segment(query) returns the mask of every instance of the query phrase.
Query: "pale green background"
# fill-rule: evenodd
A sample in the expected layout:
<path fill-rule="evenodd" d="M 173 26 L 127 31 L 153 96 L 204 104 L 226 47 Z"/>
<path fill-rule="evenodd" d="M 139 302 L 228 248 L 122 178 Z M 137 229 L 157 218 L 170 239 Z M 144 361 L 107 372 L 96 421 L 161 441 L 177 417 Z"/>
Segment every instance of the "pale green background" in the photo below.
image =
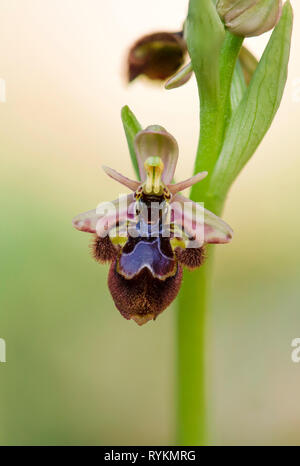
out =
<path fill-rule="evenodd" d="M 134 323 L 125 321 L 114 307 L 106 286 L 107 268 L 92 261 L 88 250 L 89 236 L 72 229 L 71 220 L 75 214 L 95 207 L 99 201 L 117 198 L 120 188 L 99 169 L 102 163 L 133 176 L 119 115 L 121 106 L 129 103 L 143 124 L 162 124 L 179 139 L 181 153 L 176 179 L 190 175 L 197 139 L 198 112 L 195 81 L 172 93 L 139 82 L 127 89 L 121 70 L 126 48 L 142 33 L 160 29 L 177 30 L 183 20 L 187 3 L 180 0 L 124 1 L 82 0 L 0 0 L 0 78 L 7 80 L 7 103 L 0 105 L 1 200 L 0 335 L 7 342 L 7 364 L 0 364 L 0 445 L 30 444 L 87 444 L 172 444 L 174 431 L 173 390 L 175 347 L 175 305 L 170 308 L 155 322 L 140 328 Z M 230 193 L 224 217 L 235 230 L 234 242 L 217 248 L 213 301 L 207 332 L 211 437 L 214 444 L 300 444 L 300 365 L 291 362 L 291 340 L 300 336 L 299 194 L 300 190 L 299 132 L 300 110 L 300 5 L 294 1 L 296 21 L 288 84 L 282 105 L 270 132 Z M 267 40 L 266 36 L 249 42 L 253 51 L 259 54 Z"/>

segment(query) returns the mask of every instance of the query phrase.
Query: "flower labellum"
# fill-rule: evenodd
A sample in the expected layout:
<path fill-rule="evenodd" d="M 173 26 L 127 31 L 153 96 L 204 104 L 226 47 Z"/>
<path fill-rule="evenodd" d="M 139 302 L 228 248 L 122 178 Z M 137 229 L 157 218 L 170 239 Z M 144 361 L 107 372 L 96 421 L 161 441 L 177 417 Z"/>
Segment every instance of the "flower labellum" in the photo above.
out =
<path fill-rule="evenodd" d="M 204 247 L 206 243 L 228 243 L 232 238 L 232 230 L 223 220 L 204 208 L 202 204 L 193 202 L 179 193 L 202 180 L 208 173 L 203 172 L 179 183 L 172 183 L 178 157 L 178 146 L 176 140 L 161 126 L 151 126 L 136 135 L 135 146 L 141 182 L 132 180 L 105 166 L 104 171 L 112 178 L 131 190 L 132 194 L 121 197 L 115 201 L 102 203 L 94 210 L 81 214 L 74 218 L 73 224 L 78 230 L 94 234 L 93 256 L 99 263 L 111 263 L 108 278 L 108 285 L 113 299 L 117 308 L 126 319 L 132 319 L 140 325 L 155 319 L 176 298 L 181 284 L 183 267 L 192 270 L 202 265 L 205 256 Z"/>
<path fill-rule="evenodd" d="M 166 80 L 171 76 L 183 65 L 187 49 L 186 45 L 181 32 L 176 33 L 160 32 L 144 36 L 135 43 L 131 48 L 128 55 L 128 81 L 131 82 L 140 75 L 144 75 L 153 80 Z"/>
<path fill-rule="evenodd" d="M 260 35 L 275 27 L 280 18 L 282 10 L 282 0 L 217 0 L 217 10 L 227 29 L 232 33 L 239 36 L 250 37 Z"/>

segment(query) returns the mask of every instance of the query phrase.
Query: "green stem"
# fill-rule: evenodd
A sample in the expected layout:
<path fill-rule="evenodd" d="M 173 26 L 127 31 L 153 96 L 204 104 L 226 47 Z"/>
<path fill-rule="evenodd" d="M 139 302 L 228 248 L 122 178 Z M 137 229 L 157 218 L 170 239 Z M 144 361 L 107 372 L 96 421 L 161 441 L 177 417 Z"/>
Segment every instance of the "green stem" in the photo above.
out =
<path fill-rule="evenodd" d="M 195 172 L 207 170 L 210 174 L 210 168 L 213 167 L 220 151 L 224 132 L 224 125 L 222 107 L 222 99 L 220 73 L 219 59 L 224 41 L 225 35 L 224 27 L 211 0 L 190 0 L 187 21 L 187 40 L 188 48 L 197 82 L 200 105 L 200 133 L 196 160 L 195 165 Z M 199 185 L 209 185 L 204 179 Z M 197 186 L 194 190 L 200 189 Z"/>
<path fill-rule="evenodd" d="M 211 277 L 213 268 L 213 246 L 211 245 L 207 250 L 208 257 L 205 264 L 200 268 L 192 272 L 185 272 L 183 282 L 178 300 L 177 313 L 177 412 L 178 419 L 177 428 L 177 445 L 208 445 L 207 416 L 206 377 L 205 352 L 206 346 L 206 326 L 207 312 L 210 302 Z M 216 213 L 220 214 L 222 207 L 216 203 Z"/>
<path fill-rule="evenodd" d="M 221 30 L 219 20 L 216 16 L 211 1 L 190 0 L 187 29 L 187 41 L 190 54 L 197 81 L 200 104 L 200 134 L 194 173 L 205 170 L 209 172 L 208 179 L 194 186 L 191 192 L 191 198 L 195 201 L 204 201 L 206 207 L 220 214 L 224 200 L 213 197 L 209 198 L 207 192 L 210 176 L 216 163 L 223 144 L 225 133 L 231 114 L 231 87 L 233 75 L 237 59 L 243 40 Z M 177 339 L 178 343 L 177 364 L 177 378 L 178 388 L 177 397 L 178 409 L 177 441 L 179 445 L 207 445 L 207 421 L 205 383 L 205 351 L 206 321 L 211 282 L 212 256 L 206 264 L 192 274 L 188 272 L 185 274 L 178 302 L 177 323 Z M 209 251 L 211 257 L 212 248 Z"/>
<path fill-rule="evenodd" d="M 177 440 L 177 445 L 205 445 L 207 441 L 206 418 L 205 373 L 205 336 L 206 312 L 208 293 L 209 273 L 210 265 L 208 261 L 204 266 L 196 271 L 185 273 L 184 282 L 178 300 L 177 327 L 177 340 L 178 344 L 177 365 L 177 387 L 178 413 Z"/>
<path fill-rule="evenodd" d="M 221 50 L 220 61 L 220 68 L 221 90 L 221 106 L 223 115 L 222 115 L 225 126 L 225 130 L 229 122 L 231 115 L 231 89 L 234 71 L 239 54 L 241 50 L 242 45 L 244 38 L 232 34 L 227 30 L 223 46 Z M 223 138 L 224 140 L 224 133 Z"/>
<path fill-rule="evenodd" d="M 200 183 L 193 186 L 191 193 L 191 199 L 198 201 L 204 201 L 205 199 L 211 176 L 219 155 L 222 148 L 226 130 L 231 116 L 231 88 L 233 75 L 237 60 L 243 41 L 242 37 L 235 36 L 227 31 L 225 37 L 220 53 L 219 67 L 220 79 L 220 88 L 218 100 L 211 100 L 205 93 L 201 85 L 200 78 L 197 78 L 200 103 L 200 133 L 194 172 L 208 171 L 208 177 Z"/>

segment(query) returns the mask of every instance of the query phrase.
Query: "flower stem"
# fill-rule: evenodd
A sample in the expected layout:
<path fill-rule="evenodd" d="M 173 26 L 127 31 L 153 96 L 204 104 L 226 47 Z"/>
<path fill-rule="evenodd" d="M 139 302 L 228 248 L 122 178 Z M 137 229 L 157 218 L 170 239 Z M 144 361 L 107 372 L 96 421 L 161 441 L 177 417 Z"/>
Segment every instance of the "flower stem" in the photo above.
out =
<path fill-rule="evenodd" d="M 209 196 L 207 190 L 210 178 L 222 147 L 226 130 L 231 114 L 231 87 L 234 70 L 243 39 L 224 32 L 210 0 L 190 0 L 188 18 L 187 38 L 188 46 L 198 86 L 200 105 L 200 133 L 195 166 L 195 173 L 204 170 L 209 172 L 208 178 L 192 188 L 191 195 L 192 200 L 205 202 L 205 207 L 220 215 L 224 199 Z M 212 248 L 209 247 L 209 260 L 198 270 L 192 273 L 186 272 L 179 297 L 177 317 L 177 380 L 178 386 L 177 397 L 177 410 L 178 414 L 177 425 L 177 441 L 179 445 L 207 445 L 207 415 L 206 411 L 205 374 L 206 321 L 211 282 L 212 262 Z"/>
<path fill-rule="evenodd" d="M 192 272 L 185 272 L 183 282 L 178 300 L 177 311 L 177 425 L 177 445 L 208 445 L 207 419 L 206 374 L 206 322 L 210 301 L 211 276 L 213 269 L 213 244 L 207 248 L 207 258 L 205 264 L 200 268 Z M 223 204 L 216 202 L 214 211 L 220 215 Z"/>
<path fill-rule="evenodd" d="M 177 316 L 177 340 L 178 344 L 177 373 L 177 392 L 178 408 L 177 445 L 205 445 L 207 441 L 206 418 L 205 373 L 205 339 L 206 313 L 208 294 L 208 287 L 210 270 L 210 264 L 207 262 L 203 267 L 192 273 L 186 272 L 183 284 L 179 297 Z M 197 306 L 192 304 L 197 302 Z"/>
<path fill-rule="evenodd" d="M 223 144 L 226 130 L 231 116 L 231 88 L 234 71 L 239 53 L 243 42 L 243 38 L 235 36 L 227 31 L 220 52 L 219 66 L 220 80 L 220 85 L 219 96 L 217 100 L 210 99 L 203 92 L 203 87 L 200 82 L 200 78 L 197 79 L 198 85 L 200 105 L 200 134 L 194 172 L 208 171 L 208 177 L 202 182 L 193 186 L 191 196 L 196 201 L 204 201 L 205 199 L 212 174 Z M 212 209 L 212 205 L 207 205 L 208 208 Z"/>

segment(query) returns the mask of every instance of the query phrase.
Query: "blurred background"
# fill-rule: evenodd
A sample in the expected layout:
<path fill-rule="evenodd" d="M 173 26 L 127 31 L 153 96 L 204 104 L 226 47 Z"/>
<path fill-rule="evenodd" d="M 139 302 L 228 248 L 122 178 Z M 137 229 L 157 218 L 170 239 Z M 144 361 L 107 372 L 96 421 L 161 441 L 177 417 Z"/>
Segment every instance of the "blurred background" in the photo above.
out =
<path fill-rule="evenodd" d="M 6 103 L 0 103 L 1 196 L 0 335 L 7 343 L 7 364 L 0 364 L 0 445 L 91 445 L 165 445 L 174 443 L 174 404 L 175 305 L 166 310 L 157 321 L 140 328 L 134 322 L 123 319 L 115 308 L 106 285 L 107 267 L 94 263 L 89 252 L 90 236 L 72 229 L 71 218 L 80 212 L 94 208 L 100 201 L 113 199 L 119 195 L 119 186 L 101 172 L 101 165 L 106 164 L 129 176 L 133 175 L 120 117 L 120 108 L 128 103 L 144 126 L 155 123 L 163 125 L 177 138 L 180 148 L 178 171 L 181 179 L 191 174 L 198 135 L 198 106 L 195 79 L 179 90 L 165 91 L 142 80 L 126 87 L 123 66 L 127 48 L 142 34 L 159 30 L 179 30 L 186 15 L 187 0 L 118 1 L 90 0 L 0 0 L 0 78 L 6 81 Z M 233 244 L 217 247 L 213 300 L 207 334 L 208 386 L 212 444 L 300 444 L 300 365 L 291 361 L 291 340 L 300 336 L 300 267 L 299 228 L 300 160 L 299 156 L 300 86 L 300 4 L 294 0 L 295 24 L 288 82 L 281 107 L 269 133 L 231 190 L 223 217 L 236 230 Z M 258 57 L 270 36 L 266 35 L 246 42 Z"/>

